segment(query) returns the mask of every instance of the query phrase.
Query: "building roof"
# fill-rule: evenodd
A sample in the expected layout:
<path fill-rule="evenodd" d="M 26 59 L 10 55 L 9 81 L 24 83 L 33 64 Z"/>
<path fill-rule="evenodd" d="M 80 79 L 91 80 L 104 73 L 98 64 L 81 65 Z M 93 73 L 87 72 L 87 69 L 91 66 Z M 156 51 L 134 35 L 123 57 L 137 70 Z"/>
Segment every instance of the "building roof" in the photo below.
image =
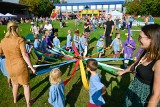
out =
<path fill-rule="evenodd" d="M 54 4 L 54 6 L 69 6 L 82 5 L 98 5 L 109 4 L 107 5 L 116 4 L 124 4 L 126 2 L 124 1 L 108 1 L 104 2 L 92 2 L 78 3 L 70 3 L 58 4 Z"/>
<path fill-rule="evenodd" d="M 16 8 L 20 9 L 24 8 L 29 7 L 29 6 L 22 4 L 13 3 L 9 2 L 2 2 L 4 1 L 0 2 L 0 9 L 5 9 L 3 8 L 8 9 L 6 8 L 18 9 Z"/>

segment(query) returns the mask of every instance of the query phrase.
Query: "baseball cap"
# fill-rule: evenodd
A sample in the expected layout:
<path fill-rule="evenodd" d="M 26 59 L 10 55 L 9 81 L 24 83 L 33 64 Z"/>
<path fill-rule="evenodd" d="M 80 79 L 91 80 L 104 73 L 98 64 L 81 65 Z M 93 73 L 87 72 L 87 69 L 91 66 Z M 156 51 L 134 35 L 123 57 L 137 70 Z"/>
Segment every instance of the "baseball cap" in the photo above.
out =
<path fill-rule="evenodd" d="M 102 35 L 100 35 L 100 38 L 104 38 L 104 36 Z"/>

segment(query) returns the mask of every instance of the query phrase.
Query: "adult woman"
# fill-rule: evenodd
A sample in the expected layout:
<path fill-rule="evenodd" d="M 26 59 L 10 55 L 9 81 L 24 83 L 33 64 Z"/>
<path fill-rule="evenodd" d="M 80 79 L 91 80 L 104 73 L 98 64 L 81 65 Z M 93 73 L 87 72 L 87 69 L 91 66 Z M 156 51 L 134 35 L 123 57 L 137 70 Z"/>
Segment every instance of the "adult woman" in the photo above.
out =
<path fill-rule="evenodd" d="M 5 36 L 1 41 L 0 48 L 0 54 L 4 54 L 6 58 L 6 69 L 10 77 L 11 77 L 13 89 L 12 89 L 14 101 L 15 104 L 17 101 L 17 96 L 18 92 L 19 84 L 23 85 L 24 89 L 24 93 L 27 104 L 27 107 L 30 107 L 30 102 L 29 104 L 30 99 L 30 95 L 29 78 L 29 74 L 28 69 L 26 63 L 27 63 L 30 68 L 33 72 L 34 73 L 36 72 L 31 63 L 27 53 L 26 50 L 25 46 L 25 42 L 23 38 L 19 36 L 18 31 L 18 25 L 16 24 L 17 23 L 12 21 L 7 24 L 7 29 L 8 31 Z"/>
<path fill-rule="evenodd" d="M 152 25 L 147 25 L 143 27 L 142 28 L 139 36 L 139 40 L 141 48 L 145 49 L 144 50 L 140 56 L 139 60 L 123 71 L 119 71 L 118 74 L 121 75 L 122 75 L 127 72 L 134 71 L 135 69 L 136 73 L 136 74 L 133 81 L 131 83 L 125 96 L 125 99 L 123 105 L 125 107 L 157 107 L 159 102 L 159 104 L 160 107 L 160 105 L 159 100 L 160 102 L 160 66 L 159 68 L 160 62 L 160 25 L 156 24 L 150 24 Z"/>

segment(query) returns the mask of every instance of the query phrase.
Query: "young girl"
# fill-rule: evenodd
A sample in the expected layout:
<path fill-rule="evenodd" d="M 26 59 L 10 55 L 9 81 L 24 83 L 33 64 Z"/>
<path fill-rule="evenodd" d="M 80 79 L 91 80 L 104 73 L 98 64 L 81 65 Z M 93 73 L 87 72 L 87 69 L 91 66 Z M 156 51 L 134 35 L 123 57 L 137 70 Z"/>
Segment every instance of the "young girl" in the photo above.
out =
<path fill-rule="evenodd" d="M 68 30 L 67 41 L 66 49 L 70 52 L 72 49 L 72 43 L 71 30 Z"/>
<path fill-rule="evenodd" d="M 127 40 L 123 43 L 123 47 L 121 53 L 123 53 L 125 59 L 130 58 L 134 57 L 133 56 L 134 51 L 136 48 L 136 43 L 134 39 L 132 38 L 133 34 L 131 32 L 131 35 L 129 39 L 128 38 L 127 36 Z M 130 60 L 124 60 L 124 67 L 127 68 L 129 61 Z"/>
<path fill-rule="evenodd" d="M 79 34 L 79 30 L 77 28 L 74 33 L 74 39 L 73 39 L 75 47 L 78 49 L 76 50 L 79 50 L 80 38 Z"/>
<path fill-rule="evenodd" d="M 34 40 L 35 38 L 33 45 L 33 46 L 35 49 L 40 51 L 41 49 L 41 41 L 39 39 L 39 35 L 35 34 L 37 35 L 34 35 Z M 42 59 L 42 56 L 40 55 L 35 51 L 35 53 L 38 59 L 38 61 Z"/>
<path fill-rule="evenodd" d="M 105 36 L 101 35 L 99 40 L 97 42 L 96 47 L 97 45 L 97 50 L 99 54 L 98 55 L 99 58 L 101 58 L 101 55 L 104 54 L 104 43 L 103 39 L 104 41 L 104 37 Z"/>
<path fill-rule="evenodd" d="M 84 54 L 83 55 L 84 58 L 87 54 L 88 41 L 86 37 L 86 35 L 83 31 L 82 36 L 80 39 L 80 45 L 81 49 L 80 50 L 80 54 Z"/>
<path fill-rule="evenodd" d="M 48 101 L 52 106 L 57 107 L 65 107 L 65 103 L 64 88 L 64 83 L 61 78 L 62 73 L 61 72 L 58 68 L 53 69 L 50 73 L 49 80 L 51 85 L 50 88 L 49 93 L 49 97 Z"/>

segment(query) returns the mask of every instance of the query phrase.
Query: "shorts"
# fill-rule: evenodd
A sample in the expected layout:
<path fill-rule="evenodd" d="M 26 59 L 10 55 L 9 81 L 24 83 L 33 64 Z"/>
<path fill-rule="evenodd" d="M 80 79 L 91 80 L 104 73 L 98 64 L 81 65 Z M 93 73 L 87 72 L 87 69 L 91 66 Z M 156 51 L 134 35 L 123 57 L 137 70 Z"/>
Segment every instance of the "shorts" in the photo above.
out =
<path fill-rule="evenodd" d="M 88 107 L 102 107 L 99 105 L 93 104 L 89 102 L 88 103 Z"/>

